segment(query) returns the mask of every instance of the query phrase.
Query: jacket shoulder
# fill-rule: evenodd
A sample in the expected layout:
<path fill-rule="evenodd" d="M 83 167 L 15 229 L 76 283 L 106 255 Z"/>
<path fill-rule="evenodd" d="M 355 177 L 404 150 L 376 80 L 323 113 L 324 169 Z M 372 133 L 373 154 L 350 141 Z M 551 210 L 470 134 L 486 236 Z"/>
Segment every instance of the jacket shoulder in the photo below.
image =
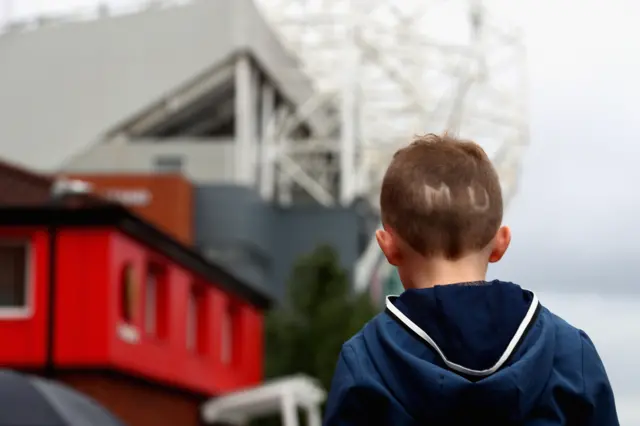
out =
<path fill-rule="evenodd" d="M 562 345 L 577 345 L 580 347 L 582 344 L 582 336 L 585 332 L 574 326 L 558 315 L 554 313 L 544 306 L 542 312 L 554 326 L 556 333 L 556 342 Z"/>
<path fill-rule="evenodd" d="M 583 363 L 584 353 L 586 344 L 591 342 L 589 338 L 584 331 L 574 326 L 559 316 L 544 308 L 544 313 L 552 324 L 555 329 L 554 369 L 568 381 L 578 384 L 582 384 Z"/>
<path fill-rule="evenodd" d="M 345 357 L 359 362 L 369 358 L 370 356 L 370 352 L 367 348 L 365 341 L 368 336 L 376 335 L 378 328 L 383 327 L 386 322 L 390 321 L 390 318 L 383 312 L 381 312 L 364 325 L 359 331 L 343 344 L 342 349 L 342 353 Z M 364 367 L 367 363 L 364 365 L 360 365 Z"/>
<path fill-rule="evenodd" d="M 343 350 L 347 349 L 355 351 L 357 353 L 359 348 L 361 348 L 364 344 L 365 335 L 375 332 L 375 329 L 381 326 L 384 322 L 388 320 L 388 316 L 382 311 L 369 321 L 355 334 L 348 340 L 343 344 Z"/>
<path fill-rule="evenodd" d="M 577 420 L 571 424 L 608 425 L 620 425 L 617 417 L 613 393 L 606 371 L 594 345 L 587 333 L 548 311 L 544 314 L 553 322 L 556 331 L 553 372 L 548 382 L 549 393 L 555 396 L 553 406 L 564 411 L 564 416 Z M 565 394 L 561 401 L 558 397 Z"/>

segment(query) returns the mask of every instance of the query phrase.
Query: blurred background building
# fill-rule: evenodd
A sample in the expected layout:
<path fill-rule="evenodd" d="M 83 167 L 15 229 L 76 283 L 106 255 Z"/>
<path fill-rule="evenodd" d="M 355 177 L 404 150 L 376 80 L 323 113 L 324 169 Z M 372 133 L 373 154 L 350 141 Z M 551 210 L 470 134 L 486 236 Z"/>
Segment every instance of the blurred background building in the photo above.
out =
<path fill-rule="evenodd" d="M 328 139 L 315 144 L 316 149 L 334 156 L 333 170 L 338 170 L 339 196 L 333 200 L 345 205 L 361 200 L 363 204 L 377 212 L 380 184 L 391 155 L 414 135 L 445 130 L 471 137 L 482 144 L 498 168 L 507 205 L 516 191 L 521 157 L 529 141 L 527 104 L 526 57 L 523 35 L 518 28 L 496 16 L 491 1 L 470 0 L 449 2 L 440 0 L 391 2 L 386 0 L 261 0 L 261 4 L 269 21 L 281 36 L 283 43 L 301 59 L 303 68 L 316 84 L 316 97 L 308 101 L 310 111 L 322 105 L 335 105 L 340 112 L 340 138 Z M 355 267 L 354 285 L 358 291 L 370 289 L 374 298 L 380 301 L 385 294 L 402 292 L 399 278 L 382 257 L 371 232 L 364 251 L 359 254 Z M 297 161 L 314 177 L 311 154 L 297 154 Z M 331 198 L 326 194 L 315 199 L 322 202 Z M 327 165 L 318 169 L 327 174 Z"/>
<path fill-rule="evenodd" d="M 39 170 L 74 175 L 99 184 L 100 190 L 129 204 L 177 236 L 191 242 L 208 257 L 220 261 L 282 300 L 288 272 L 295 257 L 324 242 L 336 247 L 358 290 L 371 288 L 375 295 L 393 291 L 393 272 L 386 267 L 372 237 L 377 223 L 377 197 L 381 178 L 391 154 L 414 134 L 447 129 L 477 138 L 497 162 L 508 199 L 515 190 L 520 156 L 529 141 L 526 116 L 525 51 L 519 31 L 492 17 L 487 2 L 320 0 L 204 1 L 132 3 L 125 11 L 105 5 L 92 10 L 7 23 L 0 47 L 0 109 L 0 135 L 10 159 Z M 150 175 L 181 173 L 188 182 L 170 184 Z"/>
<path fill-rule="evenodd" d="M 79 179 L 92 183 L 95 193 L 124 204 L 177 242 L 227 270 L 249 288 L 283 303 L 287 280 L 295 259 L 324 243 L 334 247 L 357 292 L 368 291 L 377 302 L 387 293 L 400 292 L 397 273 L 384 262 L 373 235 L 379 224 L 378 198 L 381 180 L 391 155 L 415 134 L 447 130 L 478 140 L 496 162 L 507 202 L 517 189 L 520 158 L 529 141 L 526 105 L 525 53 L 521 32 L 491 14 L 491 1 L 273 0 L 132 1 L 121 9 L 107 3 L 85 10 L 6 21 L 0 34 L 0 140 L 4 157 L 43 174 Z M 5 11 L 12 2 L 4 0 Z"/>

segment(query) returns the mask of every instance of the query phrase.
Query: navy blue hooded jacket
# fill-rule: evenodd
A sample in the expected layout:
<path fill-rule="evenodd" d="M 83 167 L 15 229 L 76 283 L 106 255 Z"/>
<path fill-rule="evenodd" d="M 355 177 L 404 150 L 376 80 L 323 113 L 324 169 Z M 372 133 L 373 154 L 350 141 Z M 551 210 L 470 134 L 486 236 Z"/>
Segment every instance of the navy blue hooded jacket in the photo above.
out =
<path fill-rule="evenodd" d="M 377 316 L 343 346 L 326 406 L 324 426 L 432 426 L 455 425 L 499 426 L 514 425 L 540 426 L 561 425 L 586 426 L 619 426 L 612 390 L 603 365 L 589 337 L 540 305 L 534 294 L 510 283 L 494 281 L 443 286 L 405 291 L 401 296 L 388 298 L 386 311 Z"/>

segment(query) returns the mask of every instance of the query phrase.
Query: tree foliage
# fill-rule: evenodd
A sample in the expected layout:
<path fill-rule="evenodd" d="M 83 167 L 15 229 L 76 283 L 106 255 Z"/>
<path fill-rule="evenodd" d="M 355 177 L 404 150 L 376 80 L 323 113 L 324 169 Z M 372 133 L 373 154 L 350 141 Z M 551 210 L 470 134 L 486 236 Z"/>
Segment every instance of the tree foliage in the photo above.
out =
<path fill-rule="evenodd" d="M 322 246 L 309 255 L 302 257 L 295 266 L 288 285 L 288 299 L 283 307 L 272 311 L 267 315 L 266 330 L 266 376 L 270 378 L 299 373 L 303 373 L 316 378 L 328 390 L 331 380 L 342 344 L 360 329 L 376 312 L 367 294 L 353 295 L 349 278 L 345 270 L 341 268 L 337 253 L 330 247 Z"/>

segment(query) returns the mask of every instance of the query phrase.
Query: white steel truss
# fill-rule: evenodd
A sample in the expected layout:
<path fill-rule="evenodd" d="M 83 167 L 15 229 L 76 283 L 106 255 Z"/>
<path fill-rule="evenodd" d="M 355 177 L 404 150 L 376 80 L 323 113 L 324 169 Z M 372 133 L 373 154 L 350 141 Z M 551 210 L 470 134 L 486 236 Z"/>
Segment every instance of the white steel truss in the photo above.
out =
<path fill-rule="evenodd" d="M 366 196 L 376 205 L 382 175 L 393 152 L 415 134 L 448 131 L 479 141 L 493 158 L 498 169 L 507 201 L 515 194 L 520 160 L 529 140 L 527 114 L 525 51 L 521 33 L 493 18 L 488 2 L 475 0 L 258 0 L 266 17 L 280 35 L 284 44 L 301 58 L 304 69 L 316 83 L 317 93 L 298 114 L 303 116 L 329 104 L 339 112 L 336 116 L 340 133 L 337 137 L 279 144 L 281 160 L 273 163 L 282 170 L 297 170 L 289 175 L 294 180 L 306 179 L 298 185 L 309 189 L 313 179 L 322 204 L 330 204 L 334 201 L 347 204 L 357 197 Z M 285 178 L 280 184 L 292 185 Z M 328 199 L 332 192 L 337 200 Z"/>
<path fill-rule="evenodd" d="M 297 201 L 294 194 L 303 194 L 324 205 L 348 204 L 360 197 L 367 199 L 376 208 L 382 176 L 392 154 L 415 134 L 449 131 L 479 142 L 493 159 L 501 179 L 506 206 L 516 192 L 522 156 L 529 142 L 527 102 L 526 55 L 522 33 L 495 13 L 513 1 L 508 1 L 499 8 L 495 7 L 500 0 L 255 0 L 283 43 L 301 60 L 303 69 L 314 81 L 316 90 L 313 96 L 292 112 L 287 108 L 262 108 L 261 127 L 265 131 L 259 153 L 239 152 L 237 162 L 243 164 L 246 156 L 259 158 L 259 173 L 252 173 L 264 197 L 286 204 Z M 380 252 L 373 239 L 356 267 L 356 288 L 365 288 L 380 261 Z M 319 111 L 333 118 L 320 133 L 299 134 L 300 125 Z M 133 0 L 131 6 L 170 7 L 175 4 L 214 0 Z M 238 139 L 250 142 L 252 133 L 246 128 Z M 262 93 L 263 102 L 273 98 L 273 94 Z M 99 18 L 104 13 L 93 13 L 87 19 Z M 245 68 L 242 74 L 248 82 L 249 74 Z"/>
<path fill-rule="evenodd" d="M 291 190 L 294 186 L 323 205 L 348 204 L 356 197 L 367 197 L 376 206 L 381 178 L 392 153 L 413 135 L 448 130 L 480 142 L 492 157 L 499 171 L 507 203 L 516 191 L 520 161 L 528 142 L 525 48 L 519 29 L 497 17 L 495 3 L 503 0 L 254 0 L 283 42 L 301 60 L 304 70 L 313 80 L 318 91 L 293 113 L 274 109 L 271 119 L 263 117 L 263 123 L 271 121 L 270 135 L 261 154 L 259 183 L 266 198 L 277 196 L 283 202 L 294 202 Z M 109 4 L 109 14 L 130 13 L 148 8 L 167 7 L 199 1 L 220 0 L 102 0 L 86 0 L 87 4 L 105 4 L 104 8 L 89 7 L 70 15 L 66 20 L 100 18 Z M 318 109 L 333 110 L 335 119 L 321 135 L 315 134 L 305 138 L 291 132 Z M 10 18 L 12 0 L 1 0 L 5 19 Z"/>
<path fill-rule="evenodd" d="M 335 201 L 348 205 L 357 197 L 366 197 L 376 208 L 383 174 L 393 153 L 415 134 L 448 131 L 479 142 L 492 158 L 500 176 L 506 206 L 516 193 L 522 156 L 529 143 L 526 55 L 523 37 L 518 28 L 499 20 L 492 13 L 489 0 L 260 0 L 266 17 L 281 34 L 283 42 L 301 59 L 306 72 L 314 79 L 319 93 L 309 101 L 315 107 L 332 102 L 339 111 L 340 137 L 320 143 L 316 140 L 307 142 L 304 154 L 300 154 L 302 140 L 295 144 L 296 153 L 281 152 L 288 162 L 297 161 L 301 172 L 307 178 L 324 176 L 325 180 L 316 182 L 320 188 L 328 182 L 339 182 Z M 355 266 L 355 290 L 362 291 L 369 287 L 376 270 L 389 273 L 373 236 L 369 246 Z M 327 154 L 335 161 L 318 164 L 313 159 Z M 331 189 L 327 188 L 321 201 L 326 206 Z"/>
<path fill-rule="evenodd" d="M 202 418 L 206 424 L 221 424 L 246 425 L 250 420 L 262 418 L 269 415 L 280 414 L 282 426 L 296 426 L 300 425 L 298 413 L 300 410 L 305 414 L 306 420 L 305 424 L 309 426 L 321 426 L 321 404 L 326 400 L 326 391 L 320 387 L 315 379 L 302 375 L 294 375 L 267 382 L 260 386 L 239 391 L 209 400 L 202 405 L 201 410 Z"/>

